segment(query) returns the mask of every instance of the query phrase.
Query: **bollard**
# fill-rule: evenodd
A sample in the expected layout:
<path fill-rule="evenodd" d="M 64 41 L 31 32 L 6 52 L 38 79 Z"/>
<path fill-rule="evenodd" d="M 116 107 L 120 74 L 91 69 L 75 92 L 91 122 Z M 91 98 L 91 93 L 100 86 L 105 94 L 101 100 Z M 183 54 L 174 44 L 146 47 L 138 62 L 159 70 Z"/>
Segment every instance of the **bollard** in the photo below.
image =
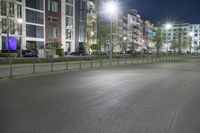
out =
<path fill-rule="evenodd" d="M 13 79 L 13 69 L 12 65 L 13 61 L 11 56 L 9 59 L 10 69 L 10 79 Z"/>
<path fill-rule="evenodd" d="M 139 64 L 139 57 L 137 53 L 137 64 Z"/>

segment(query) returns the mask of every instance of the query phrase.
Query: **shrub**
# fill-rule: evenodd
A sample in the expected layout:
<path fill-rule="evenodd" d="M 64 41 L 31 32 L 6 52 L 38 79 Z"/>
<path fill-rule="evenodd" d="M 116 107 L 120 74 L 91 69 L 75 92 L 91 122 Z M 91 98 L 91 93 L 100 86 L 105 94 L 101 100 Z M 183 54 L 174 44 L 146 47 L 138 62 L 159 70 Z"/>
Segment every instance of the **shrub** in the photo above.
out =
<path fill-rule="evenodd" d="M 64 49 L 60 48 L 59 48 L 57 49 L 56 50 L 56 54 L 60 56 L 64 56 Z"/>
<path fill-rule="evenodd" d="M 17 53 L 0 53 L 0 57 L 17 57 Z"/>

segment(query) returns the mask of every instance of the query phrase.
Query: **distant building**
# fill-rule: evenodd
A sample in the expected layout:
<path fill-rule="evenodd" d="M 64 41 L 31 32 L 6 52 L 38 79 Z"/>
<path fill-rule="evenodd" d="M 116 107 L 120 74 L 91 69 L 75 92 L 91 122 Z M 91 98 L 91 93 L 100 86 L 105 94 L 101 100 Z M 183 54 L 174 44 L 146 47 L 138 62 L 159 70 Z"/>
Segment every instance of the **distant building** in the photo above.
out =
<path fill-rule="evenodd" d="M 87 35 L 86 44 L 86 49 L 87 51 L 91 51 L 90 47 L 92 46 L 90 45 L 97 44 L 97 7 L 96 2 L 98 1 L 94 0 L 87 0 L 87 15 L 86 30 L 86 37 Z"/>
<path fill-rule="evenodd" d="M 69 53 L 75 51 L 75 0 L 62 0 L 61 9 L 62 9 L 61 14 L 62 28 L 61 26 L 62 30 L 62 46 L 64 49 L 64 51 Z"/>
<path fill-rule="evenodd" d="M 87 24 L 87 0 L 76 0 L 76 4 L 75 2 L 76 7 L 75 12 L 76 12 L 75 17 L 76 21 L 75 22 L 76 27 L 75 32 L 75 45 L 77 51 L 79 47 L 79 45 L 84 45 L 86 44 L 86 40 L 87 36 L 86 32 L 87 26 L 86 28 Z"/>
<path fill-rule="evenodd" d="M 10 40 L 11 38 L 15 38 L 17 42 L 12 42 L 12 45 L 17 45 L 16 48 L 11 50 L 15 50 L 19 51 L 21 49 L 37 49 L 41 55 L 41 57 L 44 53 L 39 50 L 46 48 L 45 47 L 45 1 L 43 0 L 1 0 L 0 7 L 1 10 L 0 15 L 1 26 L 0 31 L 0 50 L 8 50 L 8 41 L 5 40 Z M 19 19 L 23 20 L 23 22 L 19 23 L 18 22 Z"/>
<path fill-rule="evenodd" d="M 196 49 L 200 46 L 200 24 L 193 24 L 178 22 L 174 24 L 173 24 L 172 28 L 171 28 L 167 30 L 165 29 L 165 25 L 162 26 L 162 30 L 163 40 L 164 47 L 163 47 L 162 51 L 167 51 L 167 48 L 170 51 L 178 52 L 178 49 L 180 49 L 176 46 L 174 46 L 176 42 L 177 45 L 180 44 L 181 50 L 183 52 L 185 52 L 190 51 L 190 46 L 191 44 L 191 52 L 193 52 L 193 53 L 197 51 Z M 191 37 L 190 33 L 193 33 Z"/>
<path fill-rule="evenodd" d="M 123 14 L 124 16 L 123 12 L 119 12 L 121 13 L 117 13 L 119 14 L 117 15 L 115 23 L 112 25 L 114 25 L 113 28 L 114 26 L 113 30 L 114 28 L 113 37 L 113 51 L 116 52 L 122 52 L 123 50 L 122 51 L 123 47 L 123 37 L 124 39 L 123 31 L 124 29 L 123 16 L 124 18 Z"/>
<path fill-rule="evenodd" d="M 18 51 L 21 49 L 25 50 L 28 49 L 34 49 L 39 51 L 39 57 L 44 57 L 46 53 L 45 54 L 45 49 L 51 49 L 59 46 L 55 45 L 61 45 L 65 52 L 68 53 L 75 51 L 75 36 L 75 30 L 77 26 L 80 33 L 82 28 L 77 25 L 81 25 L 81 23 L 75 23 L 76 19 L 75 18 L 75 10 L 76 6 L 75 4 L 75 0 L 1 0 L 0 7 L 1 10 L 0 15 L 1 28 L 0 29 L 0 50 L 6 50 L 6 37 L 15 38 L 16 42 L 16 50 Z M 18 24 L 18 19 L 23 20 L 22 23 Z M 80 36 L 80 41 L 84 40 Z M 80 22 L 82 19 L 80 17 Z"/>
<path fill-rule="evenodd" d="M 143 30 L 141 28 L 141 23 L 143 23 L 143 21 L 140 17 L 140 16 L 137 11 L 138 10 L 132 9 L 124 13 L 124 35 L 127 41 L 125 41 L 126 43 L 126 51 L 133 51 L 137 50 L 135 51 L 141 50 L 142 47 L 143 49 L 142 38 L 143 40 L 142 36 L 143 34 L 142 32 Z"/>
<path fill-rule="evenodd" d="M 188 34 L 192 32 L 193 34 L 192 38 L 191 36 L 191 40 L 192 52 L 194 53 L 199 51 L 196 49 L 200 47 L 200 24 L 190 24 L 189 27 L 189 33 Z"/>
<path fill-rule="evenodd" d="M 143 26 L 143 42 L 146 48 L 151 51 L 154 52 L 151 50 L 155 49 L 155 43 L 153 39 L 156 35 L 156 26 L 155 28 L 154 24 L 152 24 L 149 20 L 145 20 L 147 21 L 144 21 Z"/>
<path fill-rule="evenodd" d="M 62 4 L 60 0 L 45 0 L 45 27 L 46 37 L 45 39 L 46 49 L 51 49 L 56 47 L 60 47 L 61 46 L 56 46 L 59 42 L 61 45 L 62 41 L 62 33 L 61 26 L 62 28 L 61 9 L 61 4 Z"/>

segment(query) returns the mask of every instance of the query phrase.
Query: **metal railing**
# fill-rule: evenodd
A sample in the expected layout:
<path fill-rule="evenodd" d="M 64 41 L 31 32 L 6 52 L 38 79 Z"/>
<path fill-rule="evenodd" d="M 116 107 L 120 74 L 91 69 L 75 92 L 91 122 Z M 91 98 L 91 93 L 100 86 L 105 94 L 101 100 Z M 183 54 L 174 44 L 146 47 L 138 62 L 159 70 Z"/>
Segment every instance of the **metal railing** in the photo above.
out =
<path fill-rule="evenodd" d="M 147 54 L 143 55 L 125 55 L 113 56 L 112 64 L 110 61 L 108 57 L 106 56 L 101 56 L 77 57 L 55 58 L 47 58 L 43 59 L 35 58 L 15 58 L 11 57 L 3 59 L 0 60 L 0 78 L 8 78 L 13 79 L 15 76 L 26 75 L 44 73 L 51 72 L 67 70 L 67 71 L 74 70 L 89 69 L 106 67 L 111 66 L 110 64 L 113 66 L 132 64 L 143 64 L 160 62 L 173 61 L 179 61 L 186 58 L 190 57 L 190 55 L 186 54 L 168 54 L 157 55 L 151 54 Z"/>

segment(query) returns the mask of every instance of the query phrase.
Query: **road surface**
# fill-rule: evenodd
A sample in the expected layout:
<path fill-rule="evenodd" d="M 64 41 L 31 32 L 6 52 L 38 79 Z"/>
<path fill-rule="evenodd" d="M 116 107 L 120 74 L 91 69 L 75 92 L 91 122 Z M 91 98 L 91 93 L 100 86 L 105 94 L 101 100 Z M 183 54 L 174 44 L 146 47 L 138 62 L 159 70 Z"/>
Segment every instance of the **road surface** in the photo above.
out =
<path fill-rule="evenodd" d="M 80 71 L 57 73 L 40 76 L 20 78 L 13 80 L 0 80 L 0 133 L 200 133 L 200 86 L 200 58 L 188 59 L 180 62 L 132 65 L 114 67 L 95 70 Z"/>

